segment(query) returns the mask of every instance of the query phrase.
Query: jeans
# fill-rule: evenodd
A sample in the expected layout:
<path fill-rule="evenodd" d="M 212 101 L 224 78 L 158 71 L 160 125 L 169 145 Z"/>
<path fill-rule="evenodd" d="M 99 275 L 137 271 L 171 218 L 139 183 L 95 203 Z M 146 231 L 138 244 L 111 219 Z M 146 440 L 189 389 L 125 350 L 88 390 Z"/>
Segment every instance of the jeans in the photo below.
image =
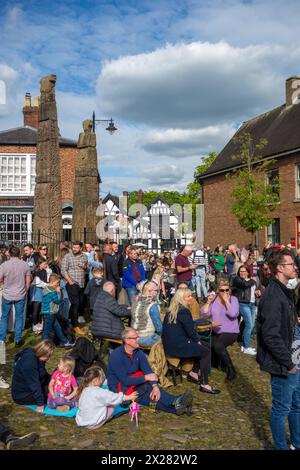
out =
<path fill-rule="evenodd" d="M 152 347 L 155 343 L 161 339 L 161 336 L 157 334 L 153 334 L 155 335 L 144 337 L 140 337 L 139 340 L 139 345 L 145 347 Z"/>
<path fill-rule="evenodd" d="M 17 343 L 21 341 L 24 322 L 24 318 L 23 318 L 25 303 L 26 295 L 23 299 L 16 301 L 12 300 L 8 300 L 3 297 L 2 300 L 2 314 L 0 322 L 0 341 L 5 341 L 6 336 L 7 332 L 9 319 L 12 307 L 14 304 L 15 312 L 15 342 Z"/>
<path fill-rule="evenodd" d="M 129 287 L 131 288 L 126 288 L 126 293 L 127 291 L 128 298 L 130 305 L 132 305 L 133 299 L 138 293 L 137 289 L 135 288 L 137 287 Z"/>
<path fill-rule="evenodd" d="M 66 286 L 67 293 L 71 304 L 69 312 L 69 317 L 71 321 L 72 326 L 75 327 L 79 327 L 78 318 L 79 315 L 83 315 L 84 301 L 84 288 L 79 287 L 79 286 L 80 285 L 76 284 L 71 285 L 67 283 Z"/>
<path fill-rule="evenodd" d="M 205 268 L 197 268 L 196 271 L 195 279 L 196 283 L 196 290 L 198 299 L 202 298 L 201 297 L 201 290 L 203 294 L 203 296 L 205 299 L 208 295 L 206 283 L 206 272 Z"/>
<path fill-rule="evenodd" d="M 256 312 L 256 307 L 254 303 L 240 303 L 240 313 L 243 318 L 245 326 L 243 334 L 243 344 L 244 348 L 248 348 L 251 347 L 251 334 L 255 324 Z"/>
<path fill-rule="evenodd" d="M 50 314 L 46 315 L 43 315 L 44 323 L 44 327 L 42 336 L 42 340 L 47 339 L 48 339 L 53 330 L 57 336 L 59 340 L 60 344 L 65 344 L 69 341 L 68 340 L 64 335 L 61 327 L 55 315 L 56 314 Z"/>
<path fill-rule="evenodd" d="M 271 427 L 276 451 L 277 450 L 288 450 L 286 438 L 286 418 L 288 418 L 290 433 L 291 443 L 296 449 L 300 449 L 300 370 L 295 373 L 289 373 L 287 377 L 277 376 L 271 376 L 272 398 Z"/>
<path fill-rule="evenodd" d="M 160 388 L 160 395 L 161 393 L 160 399 L 156 404 L 156 409 L 166 412 L 175 414 L 176 410 L 173 404 L 176 398 L 176 397 L 168 393 L 164 390 Z M 136 401 L 142 405 L 149 406 L 151 401 L 149 396 L 152 391 L 152 385 L 148 382 L 135 386 L 135 391 L 137 391 L 139 395 Z"/>

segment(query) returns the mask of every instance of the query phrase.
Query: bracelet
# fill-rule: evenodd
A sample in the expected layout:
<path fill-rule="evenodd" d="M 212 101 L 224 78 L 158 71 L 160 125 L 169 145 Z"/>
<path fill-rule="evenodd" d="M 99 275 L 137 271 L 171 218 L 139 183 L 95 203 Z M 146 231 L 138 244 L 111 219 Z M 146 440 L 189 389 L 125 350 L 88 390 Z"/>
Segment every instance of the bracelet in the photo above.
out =
<path fill-rule="evenodd" d="M 159 388 L 157 383 L 155 384 L 154 385 L 153 383 L 152 388 L 156 388 L 155 387 Z"/>

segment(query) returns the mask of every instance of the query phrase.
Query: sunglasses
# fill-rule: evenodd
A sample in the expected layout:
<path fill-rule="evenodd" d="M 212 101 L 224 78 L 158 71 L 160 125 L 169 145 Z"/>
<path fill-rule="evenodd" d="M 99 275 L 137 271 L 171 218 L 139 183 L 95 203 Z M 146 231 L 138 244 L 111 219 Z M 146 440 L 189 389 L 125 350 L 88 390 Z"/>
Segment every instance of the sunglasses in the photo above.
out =
<path fill-rule="evenodd" d="M 229 287 L 228 289 L 219 289 L 220 292 L 229 292 L 230 291 Z"/>

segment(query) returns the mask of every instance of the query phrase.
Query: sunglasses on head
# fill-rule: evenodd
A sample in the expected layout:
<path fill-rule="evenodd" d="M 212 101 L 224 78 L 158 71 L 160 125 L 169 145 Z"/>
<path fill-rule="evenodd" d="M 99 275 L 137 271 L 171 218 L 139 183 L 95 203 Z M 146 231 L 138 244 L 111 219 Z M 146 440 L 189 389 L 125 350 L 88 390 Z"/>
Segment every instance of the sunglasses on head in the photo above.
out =
<path fill-rule="evenodd" d="M 231 290 L 228 288 L 226 289 L 219 289 L 220 292 L 228 292 Z"/>

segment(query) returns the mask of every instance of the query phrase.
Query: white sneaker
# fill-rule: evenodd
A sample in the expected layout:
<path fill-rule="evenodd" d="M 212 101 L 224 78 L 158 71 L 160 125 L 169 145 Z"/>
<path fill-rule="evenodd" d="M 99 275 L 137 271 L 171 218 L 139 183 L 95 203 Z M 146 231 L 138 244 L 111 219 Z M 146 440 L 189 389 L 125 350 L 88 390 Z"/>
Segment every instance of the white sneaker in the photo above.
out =
<path fill-rule="evenodd" d="M 244 348 L 245 347 L 241 346 L 241 352 L 244 352 Z"/>
<path fill-rule="evenodd" d="M 7 389 L 11 386 L 2 378 L 2 377 L 1 375 L 0 378 L 0 388 Z"/>
<path fill-rule="evenodd" d="M 246 354 L 254 356 L 256 355 L 256 350 L 250 347 L 249 348 L 245 348 L 243 349 L 243 353 Z"/>
<path fill-rule="evenodd" d="M 83 316 L 79 316 L 78 319 L 78 323 L 82 324 L 85 323 L 85 320 Z"/>

